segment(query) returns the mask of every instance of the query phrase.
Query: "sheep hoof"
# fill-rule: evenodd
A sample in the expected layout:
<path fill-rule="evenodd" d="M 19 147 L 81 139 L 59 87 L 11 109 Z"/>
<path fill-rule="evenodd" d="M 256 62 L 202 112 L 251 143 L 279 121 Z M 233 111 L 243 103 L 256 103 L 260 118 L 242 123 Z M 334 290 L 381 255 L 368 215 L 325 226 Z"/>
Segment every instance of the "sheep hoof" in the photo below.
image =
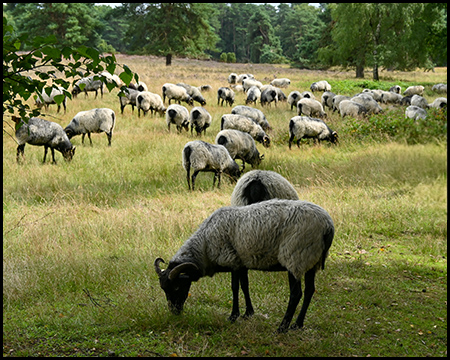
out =
<path fill-rule="evenodd" d="M 240 315 L 240 313 L 236 313 L 238 314 L 231 314 L 228 319 L 228 322 L 229 320 L 232 324 L 233 323 L 237 320 Z"/>
<path fill-rule="evenodd" d="M 247 320 L 254 315 L 254 311 L 253 310 L 251 311 L 246 311 L 244 315 L 243 314 L 243 319 L 246 319 Z"/>

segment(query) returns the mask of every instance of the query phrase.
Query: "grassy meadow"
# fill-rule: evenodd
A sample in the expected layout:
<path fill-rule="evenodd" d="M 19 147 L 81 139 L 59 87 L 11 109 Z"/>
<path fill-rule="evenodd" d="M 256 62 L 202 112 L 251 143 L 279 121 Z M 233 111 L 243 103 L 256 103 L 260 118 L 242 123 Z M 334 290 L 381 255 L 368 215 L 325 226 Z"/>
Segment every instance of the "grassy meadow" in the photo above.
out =
<path fill-rule="evenodd" d="M 194 282 L 183 315 L 175 316 L 170 313 L 153 267 L 154 258 L 161 257 L 168 261 L 181 245 L 214 210 L 229 204 L 234 185 L 224 176 L 220 190 L 212 187 L 213 173 L 198 174 L 195 192 L 188 192 L 185 172 L 181 164 L 181 151 L 186 143 L 197 137 L 189 132 L 177 133 L 173 125 L 169 134 L 164 118 L 159 115 L 140 117 L 127 106 L 121 116 L 117 90 L 106 92 L 102 98 L 81 94 L 68 102 L 66 115 L 52 104 L 46 118 L 66 126 L 77 112 L 107 106 L 115 111 L 117 119 L 110 148 L 105 134 L 92 134 L 93 147 L 87 137 L 83 146 L 79 135 L 71 140 L 77 148 L 73 161 L 67 164 L 56 151 L 57 165 L 43 164 L 44 147 L 25 146 L 25 162 L 16 164 L 16 145 L 11 118 L 4 116 L 3 149 L 3 356 L 388 356 L 447 356 L 447 113 L 430 110 L 426 121 L 405 120 L 403 107 L 383 105 L 385 113 L 364 119 L 343 118 L 328 110 L 327 124 L 339 134 L 340 144 L 336 146 L 304 140 L 300 148 L 288 149 L 288 122 L 295 114 L 286 103 L 262 109 L 272 127 L 270 148 L 256 147 L 266 156 L 259 168 L 279 172 L 295 186 L 300 198 L 316 203 L 326 209 L 334 220 L 336 233 L 324 271 L 316 275 L 316 291 L 308 311 L 303 329 L 282 334 L 274 333 L 286 311 L 289 294 L 287 273 L 249 272 L 250 291 L 256 313 L 250 320 L 226 321 L 231 311 L 231 276 L 223 273 Z M 217 88 L 226 85 L 229 73 L 251 73 L 264 84 L 276 77 L 290 77 L 292 85 L 283 92 L 308 90 L 312 82 L 324 79 L 330 83 L 335 94 L 353 95 L 367 87 L 387 90 L 393 85 L 424 85 L 427 102 L 443 95 L 431 92 L 431 85 L 447 81 L 447 68 L 440 68 L 433 72 L 381 72 L 381 81 L 376 83 L 368 79 L 354 79 L 354 72 L 330 71 L 317 72 L 270 65 L 227 64 L 175 58 L 171 67 L 166 67 L 164 58 L 117 55 L 118 62 L 127 64 L 148 86 L 150 91 L 160 94 L 163 83 L 184 82 L 195 86 L 210 84 L 213 90 L 204 94 L 213 122 L 201 139 L 213 143 L 223 114 L 231 111 L 230 107 L 217 105 Z M 236 105 L 244 104 L 244 94 L 236 93 Z M 242 314 L 245 300 L 240 296 Z"/>

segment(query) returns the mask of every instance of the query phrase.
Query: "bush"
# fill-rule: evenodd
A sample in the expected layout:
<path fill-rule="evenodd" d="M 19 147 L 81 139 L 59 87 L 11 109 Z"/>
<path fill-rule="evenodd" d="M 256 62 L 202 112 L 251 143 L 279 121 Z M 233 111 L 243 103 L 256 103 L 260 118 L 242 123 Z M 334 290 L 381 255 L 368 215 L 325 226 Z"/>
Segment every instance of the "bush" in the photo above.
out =
<path fill-rule="evenodd" d="M 227 54 L 225 53 L 221 53 L 220 57 L 219 61 L 220 59 L 220 62 L 227 62 Z"/>
<path fill-rule="evenodd" d="M 227 54 L 227 62 L 230 63 L 236 63 L 236 56 L 234 52 L 230 52 L 228 53 Z"/>

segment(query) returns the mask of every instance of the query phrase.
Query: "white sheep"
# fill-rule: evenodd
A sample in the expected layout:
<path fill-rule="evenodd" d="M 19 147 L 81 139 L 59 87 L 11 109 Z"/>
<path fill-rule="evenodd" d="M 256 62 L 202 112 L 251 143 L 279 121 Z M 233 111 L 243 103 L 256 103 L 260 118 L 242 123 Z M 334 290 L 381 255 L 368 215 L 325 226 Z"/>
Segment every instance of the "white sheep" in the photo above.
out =
<path fill-rule="evenodd" d="M 432 89 L 430 90 L 440 93 L 447 93 L 447 84 L 439 83 L 441 84 L 437 84 L 433 85 Z"/>
<path fill-rule="evenodd" d="M 248 78 L 255 79 L 254 75 L 252 74 L 246 73 L 248 74 L 240 74 L 237 79 L 237 83 L 242 84 L 243 84 L 243 81 Z"/>
<path fill-rule="evenodd" d="M 121 113 L 123 116 L 123 112 L 126 105 L 130 104 L 132 107 L 132 112 L 134 112 L 134 108 L 136 105 L 136 98 L 140 91 L 131 88 L 127 88 L 125 89 L 120 91 L 118 95 L 121 109 Z"/>
<path fill-rule="evenodd" d="M 201 135 L 203 131 L 206 136 L 206 130 L 211 124 L 212 118 L 208 111 L 205 108 L 201 107 L 194 107 L 190 112 L 189 119 L 191 126 L 191 135 L 192 133 L 194 128 L 195 128 L 197 135 Z"/>
<path fill-rule="evenodd" d="M 326 80 L 322 80 L 322 81 L 315 82 L 311 84 L 310 88 L 312 92 L 319 91 L 331 91 L 331 86 Z"/>
<path fill-rule="evenodd" d="M 300 147 L 300 142 L 302 138 L 312 138 L 319 141 L 319 143 L 324 140 L 328 141 L 334 144 L 338 142 L 338 137 L 337 132 L 332 130 L 326 125 L 324 121 L 306 116 L 296 116 L 291 118 L 289 124 L 289 149 L 291 149 L 291 145 L 295 137 L 297 138 L 297 146 Z"/>
<path fill-rule="evenodd" d="M 333 112 L 338 111 L 339 111 L 339 108 L 340 102 L 346 100 L 350 100 L 350 96 L 340 95 L 336 95 L 332 100 L 332 106 Z"/>
<path fill-rule="evenodd" d="M 166 270 L 160 269 L 160 263 L 165 261 L 161 258 L 157 258 L 154 263 L 155 271 L 159 278 L 160 286 L 164 290 L 170 311 L 175 314 L 180 314 L 189 292 L 191 283 L 205 276 L 212 276 L 218 272 L 231 272 L 232 280 L 233 305 L 229 320 L 234 321 L 240 316 L 238 302 L 239 282 L 249 269 L 268 271 L 287 270 L 290 287 L 290 298 L 286 313 L 277 330 L 280 334 L 287 331 L 302 295 L 301 280 L 305 279 L 305 295 L 300 313 L 292 329 L 302 328 L 307 310 L 315 290 L 315 274 L 320 269 L 324 269 L 325 262 L 334 237 L 335 230 L 332 218 L 324 209 L 317 205 L 306 201 L 273 199 L 245 206 L 222 207 L 209 216 L 179 249 L 170 261 Z M 245 289 L 247 310 L 245 316 L 251 316 L 253 311 L 248 292 L 248 284 L 241 284 Z"/>
<path fill-rule="evenodd" d="M 136 83 L 130 83 L 128 87 L 135 90 L 142 92 L 143 91 L 148 91 L 148 87 L 144 82 L 140 81 Z"/>
<path fill-rule="evenodd" d="M 378 102 L 381 102 L 381 97 L 384 92 L 383 90 L 377 89 L 365 89 L 364 88 L 363 93 L 367 92 L 371 94 L 374 100 Z"/>
<path fill-rule="evenodd" d="M 383 113 L 383 110 L 376 100 L 374 100 L 372 96 L 368 95 L 363 95 L 366 93 L 362 93 L 358 95 L 351 98 L 351 101 L 358 103 L 366 108 L 367 112 L 367 114 L 376 114 Z"/>
<path fill-rule="evenodd" d="M 323 108 L 327 107 L 331 109 L 333 108 L 333 98 L 337 95 L 332 92 L 328 91 L 326 91 L 322 94 L 321 99 L 321 101 Z"/>
<path fill-rule="evenodd" d="M 178 132 L 180 133 L 183 127 L 187 132 L 189 128 L 189 113 L 188 109 L 181 105 L 175 104 L 170 104 L 166 110 L 166 121 L 168 128 L 169 133 L 170 131 L 170 125 L 175 124 Z"/>
<path fill-rule="evenodd" d="M 231 73 L 228 77 L 227 79 L 229 84 L 237 84 L 238 75 L 235 73 Z"/>
<path fill-rule="evenodd" d="M 115 114 L 113 110 L 106 108 L 97 108 L 94 109 L 77 113 L 66 128 L 64 129 L 69 139 L 77 135 L 82 135 L 82 144 L 84 144 L 85 135 L 87 134 L 90 141 L 90 145 L 92 146 L 91 133 L 98 133 L 105 132 L 108 139 L 108 146 L 111 146 L 112 135 L 115 124 Z"/>
<path fill-rule="evenodd" d="M 420 107 L 424 109 L 428 108 L 428 103 L 426 99 L 420 95 L 414 94 L 411 98 L 411 102 L 409 103 L 413 106 L 417 106 Z"/>
<path fill-rule="evenodd" d="M 364 116 L 367 114 L 367 110 L 365 106 L 350 100 L 342 100 L 339 104 L 339 109 L 341 117 L 349 116 L 353 117 Z"/>
<path fill-rule="evenodd" d="M 388 90 L 391 92 L 393 92 L 399 94 L 401 93 L 401 87 L 399 85 L 395 85 L 393 86 Z"/>
<path fill-rule="evenodd" d="M 178 83 L 177 85 L 185 88 L 188 94 L 192 99 L 192 100 L 197 102 L 202 106 L 206 105 L 206 101 L 201 92 L 198 88 L 184 83 Z"/>
<path fill-rule="evenodd" d="M 270 147 L 270 138 L 265 132 L 259 124 L 258 124 L 252 119 L 246 116 L 237 114 L 224 114 L 221 119 L 221 130 L 228 129 L 234 129 L 249 133 L 255 140 L 259 142 L 265 147 Z"/>
<path fill-rule="evenodd" d="M 417 94 L 417 95 L 423 95 L 424 87 L 420 85 L 415 85 L 417 86 L 411 86 L 406 89 L 403 93 L 405 96 Z"/>
<path fill-rule="evenodd" d="M 411 105 L 412 106 L 408 106 L 405 111 L 405 118 L 410 118 L 416 120 L 422 119 L 426 119 L 427 115 L 427 114 L 426 110 L 420 107 Z"/>
<path fill-rule="evenodd" d="M 431 108 L 438 108 L 438 109 L 442 108 L 447 107 L 447 99 L 443 97 L 437 97 L 432 103 L 428 104 L 428 107 Z"/>
<path fill-rule="evenodd" d="M 296 106 L 298 101 L 303 98 L 303 97 L 299 91 L 295 90 L 296 91 L 292 91 L 288 96 L 287 103 L 290 105 L 291 109 L 292 111 L 295 105 L 296 108 Z"/>
<path fill-rule="evenodd" d="M 218 106 L 221 99 L 221 106 L 223 106 L 224 101 L 225 101 L 227 105 L 232 106 L 235 100 L 235 94 L 233 90 L 227 87 L 220 87 L 218 90 Z"/>
<path fill-rule="evenodd" d="M 220 188 L 222 172 L 229 175 L 232 180 L 237 181 L 240 175 L 239 165 L 232 159 L 228 151 L 224 146 L 212 144 L 199 140 L 195 140 L 187 143 L 184 147 L 182 153 L 182 164 L 187 173 L 187 179 L 189 190 L 191 189 L 191 185 L 190 182 L 192 181 L 192 190 L 195 190 L 195 180 L 199 172 L 214 172 L 213 189 L 215 184 L 216 178 L 218 178 L 218 188 Z M 194 171 L 192 177 L 190 177 L 191 166 Z"/>
<path fill-rule="evenodd" d="M 328 116 L 327 115 L 323 108 L 322 104 L 318 101 L 314 99 L 305 98 L 301 98 L 297 103 L 297 113 L 298 115 L 315 116 L 322 118 L 326 118 Z"/>
<path fill-rule="evenodd" d="M 258 124 L 261 126 L 264 131 L 268 131 L 272 130 L 264 114 L 261 110 L 248 106 L 243 105 L 239 105 L 237 106 L 236 106 L 232 109 L 231 114 L 237 114 L 246 116 L 252 119 Z"/>
<path fill-rule="evenodd" d="M 261 95 L 261 93 L 260 89 L 256 86 L 252 86 L 247 92 L 246 104 L 254 103 L 256 106 L 256 102 L 260 99 Z"/>
<path fill-rule="evenodd" d="M 140 118 L 140 110 L 142 110 L 145 116 L 150 109 L 152 115 L 157 112 L 162 116 L 166 113 L 166 109 L 160 96 L 160 95 L 147 91 L 142 91 L 137 94 L 136 99 L 136 104 L 138 111 L 138 115 Z"/>
<path fill-rule="evenodd" d="M 245 168 L 245 162 L 249 163 L 252 167 L 256 167 L 260 164 L 264 157 L 264 155 L 260 155 L 259 151 L 257 150 L 255 142 L 251 135 L 247 133 L 243 132 L 239 130 L 230 129 L 220 130 L 215 139 L 215 143 L 224 146 L 228 151 L 233 160 L 239 159 L 242 160 L 242 172 Z"/>
<path fill-rule="evenodd" d="M 401 101 L 403 97 L 402 96 L 402 95 L 396 93 L 383 91 L 382 96 L 381 94 L 381 99 L 380 101 L 385 104 L 400 104 Z"/>
<path fill-rule="evenodd" d="M 85 97 L 87 97 L 88 93 L 88 91 L 95 91 L 95 98 L 96 98 L 98 94 L 98 90 L 100 90 L 102 99 L 103 97 L 103 82 L 100 80 L 94 80 L 94 75 L 92 75 L 79 80 L 76 82 L 72 91 L 72 95 L 75 97 L 82 91 L 86 92 L 85 93 Z"/>
<path fill-rule="evenodd" d="M 281 88 L 286 88 L 290 85 L 291 81 L 287 78 L 276 78 L 270 82 L 270 85 Z"/>
<path fill-rule="evenodd" d="M 248 91 L 251 87 L 255 86 L 259 89 L 261 89 L 263 85 L 262 83 L 252 78 L 246 78 L 242 83 L 243 88 L 244 92 L 248 92 Z"/>
<path fill-rule="evenodd" d="M 167 96 L 169 105 L 171 104 L 171 100 L 175 100 L 179 104 L 181 104 L 181 101 L 185 102 L 189 105 L 193 106 L 193 100 L 189 95 L 187 91 L 184 87 L 180 86 L 170 83 L 165 83 L 162 87 L 163 102 L 165 102 L 165 99 Z"/>
<path fill-rule="evenodd" d="M 37 97 L 35 101 L 36 106 L 40 109 L 44 106 L 46 109 L 46 111 L 48 111 L 49 105 L 52 104 L 56 104 L 55 100 L 55 96 L 62 95 L 63 99 L 62 103 L 64 108 L 64 115 L 66 112 L 66 94 L 64 93 L 65 89 L 60 86 L 55 87 L 52 87 L 49 96 L 47 93 L 44 88 L 42 91 Z M 57 113 L 59 113 L 61 106 L 61 104 L 57 104 Z"/>

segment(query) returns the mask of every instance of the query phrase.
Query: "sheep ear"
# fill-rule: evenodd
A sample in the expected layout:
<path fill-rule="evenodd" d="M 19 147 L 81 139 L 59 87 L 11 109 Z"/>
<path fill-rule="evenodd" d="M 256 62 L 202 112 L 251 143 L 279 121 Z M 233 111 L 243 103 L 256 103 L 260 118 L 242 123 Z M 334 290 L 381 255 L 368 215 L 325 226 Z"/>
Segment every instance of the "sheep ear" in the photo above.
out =
<path fill-rule="evenodd" d="M 157 258 L 154 263 L 154 267 L 156 272 L 159 277 L 161 277 L 163 273 L 163 269 L 162 271 L 160 267 L 160 262 L 161 262 L 165 263 L 163 259 L 161 258 Z"/>
<path fill-rule="evenodd" d="M 179 265 L 172 269 L 169 274 L 169 280 L 174 280 L 179 274 L 184 273 L 188 274 L 189 275 L 196 275 L 199 271 L 198 266 L 193 263 L 188 262 Z"/>
<path fill-rule="evenodd" d="M 263 154 L 261 155 L 260 156 L 260 160 L 263 160 L 265 157 L 265 155 Z"/>

